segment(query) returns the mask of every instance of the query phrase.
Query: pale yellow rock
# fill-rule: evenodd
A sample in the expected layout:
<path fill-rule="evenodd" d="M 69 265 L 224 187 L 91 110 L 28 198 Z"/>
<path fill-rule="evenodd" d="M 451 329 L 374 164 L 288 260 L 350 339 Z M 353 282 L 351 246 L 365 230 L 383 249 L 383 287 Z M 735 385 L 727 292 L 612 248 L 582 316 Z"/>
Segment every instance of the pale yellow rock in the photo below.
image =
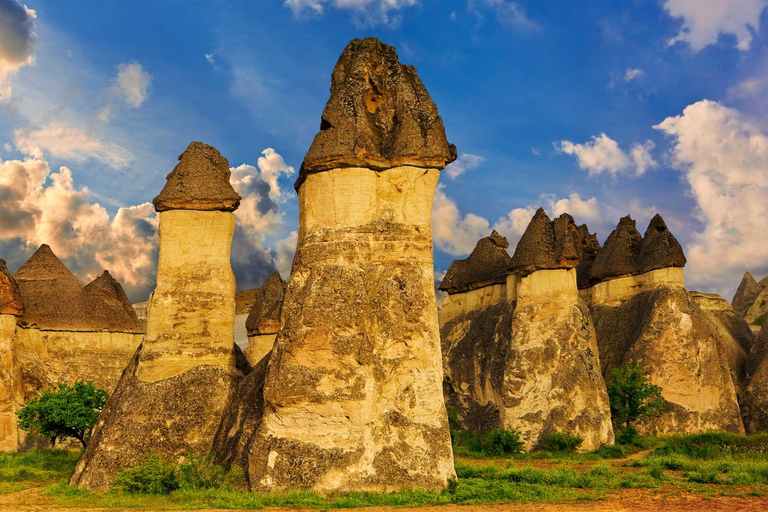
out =
<path fill-rule="evenodd" d="M 670 267 L 656 270 L 633 276 L 612 279 L 599 283 L 588 289 L 581 297 L 588 297 L 591 304 L 600 304 L 613 305 L 631 296 L 646 290 L 652 289 L 660 285 L 684 287 L 684 279 L 683 268 Z"/>
<path fill-rule="evenodd" d="M 516 296 L 519 304 L 529 302 L 535 302 L 542 301 L 550 297 L 554 297 L 566 299 L 572 301 L 578 299 L 578 293 L 576 285 L 576 268 L 567 269 L 542 270 L 534 272 L 524 277 L 518 282 Z"/>
<path fill-rule="evenodd" d="M 248 344 L 245 353 L 247 359 L 250 365 L 254 366 L 268 353 L 272 350 L 277 334 L 265 334 L 250 336 L 248 338 Z"/>
<path fill-rule="evenodd" d="M 235 222 L 234 213 L 219 211 L 170 210 L 161 212 L 159 229 L 162 242 L 159 253 L 157 284 L 149 300 L 147 311 L 147 330 L 136 375 L 141 381 L 152 382 L 175 376 L 202 365 L 235 366 L 233 350 L 236 282 L 230 263 L 230 251 Z"/>
<path fill-rule="evenodd" d="M 441 321 L 445 322 L 449 321 L 459 315 L 475 310 L 503 301 L 507 299 L 507 284 L 494 284 L 466 292 L 447 295 L 443 298 L 441 313 Z"/>
<path fill-rule="evenodd" d="M 21 404 L 21 397 L 20 380 L 14 352 L 14 338 L 16 327 L 16 316 L 3 314 L 0 318 L 0 452 L 16 451 L 21 443 L 20 433 L 17 427 L 17 419 L 15 413 Z"/>

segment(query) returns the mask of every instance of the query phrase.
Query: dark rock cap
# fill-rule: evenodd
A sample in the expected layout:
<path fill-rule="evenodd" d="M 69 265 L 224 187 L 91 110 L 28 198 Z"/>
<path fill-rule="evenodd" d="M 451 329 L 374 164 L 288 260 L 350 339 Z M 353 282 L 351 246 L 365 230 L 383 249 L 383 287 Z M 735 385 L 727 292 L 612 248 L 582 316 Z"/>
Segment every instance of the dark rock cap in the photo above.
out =
<path fill-rule="evenodd" d="M 320 129 L 307 153 L 300 169 L 300 174 L 294 186 L 298 190 L 308 174 L 343 167 L 362 167 L 381 170 L 403 165 L 441 169 L 456 159 L 456 148 L 447 141 L 443 124 L 436 107 L 418 76 L 415 67 L 400 64 L 395 49 L 374 38 L 352 39 L 343 51 L 332 73 L 331 94 L 322 116 Z"/>
<path fill-rule="evenodd" d="M 733 309 L 743 316 L 764 288 L 754 278 L 748 270 L 744 275 L 736 292 L 731 302 Z"/>
<path fill-rule="evenodd" d="M 512 271 L 517 274 L 526 275 L 538 270 L 551 269 L 568 269 L 576 267 L 581 257 L 581 238 L 572 216 L 564 213 L 552 222 L 542 208 L 539 208 L 527 227 L 518 244 L 512 259 Z"/>
<path fill-rule="evenodd" d="M 106 269 L 101 275 L 85 287 L 86 301 L 90 307 L 93 320 L 98 326 L 109 331 L 128 332 L 142 332 L 141 325 L 132 306 L 119 282 L 114 279 Z"/>
<path fill-rule="evenodd" d="M 264 334 L 274 334 L 279 330 L 280 322 L 280 315 L 287 285 L 278 272 L 274 272 L 267 279 L 255 295 L 255 301 L 246 320 L 246 328 L 249 336 Z"/>
<path fill-rule="evenodd" d="M 594 260 L 590 273 L 591 282 L 597 282 L 616 277 L 638 274 L 637 261 L 642 246 L 642 238 L 635 226 L 635 221 L 629 216 L 621 218 L 616 229 L 609 235 L 600 251 Z"/>
<path fill-rule="evenodd" d="M 16 316 L 22 316 L 24 309 L 21 294 L 18 285 L 7 269 L 5 260 L 0 259 L 0 314 L 4 314 Z"/>
<path fill-rule="evenodd" d="M 509 245 L 505 237 L 500 235 L 494 230 L 490 236 L 480 239 L 468 258 L 461 260 L 455 260 L 451 265 L 438 289 L 452 294 L 471 290 L 492 284 L 505 283 L 512 262 L 511 258 L 506 250 Z"/>
<path fill-rule="evenodd" d="M 586 224 L 582 224 L 579 228 L 579 235 L 581 239 L 582 252 L 581 258 L 577 267 L 577 285 L 579 289 L 589 288 L 593 284 L 590 278 L 591 267 L 601 248 L 598 240 L 596 234 L 591 234 Z"/>
<path fill-rule="evenodd" d="M 662 217 L 657 213 L 651 220 L 643 238 L 640 252 L 637 263 L 638 271 L 641 273 L 663 268 L 676 267 L 684 267 L 687 261 L 682 248 L 679 243 L 668 229 Z"/>
<path fill-rule="evenodd" d="M 201 142 L 192 142 L 179 158 L 179 163 L 166 178 L 167 182 L 161 192 L 153 201 L 156 211 L 160 212 L 173 209 L 212 211 L 232 211 L 236 210 L 242 198 L 235 191 L 230 183 L 230 173 L 228 160 L 221 155 L 218 150 Z"/>

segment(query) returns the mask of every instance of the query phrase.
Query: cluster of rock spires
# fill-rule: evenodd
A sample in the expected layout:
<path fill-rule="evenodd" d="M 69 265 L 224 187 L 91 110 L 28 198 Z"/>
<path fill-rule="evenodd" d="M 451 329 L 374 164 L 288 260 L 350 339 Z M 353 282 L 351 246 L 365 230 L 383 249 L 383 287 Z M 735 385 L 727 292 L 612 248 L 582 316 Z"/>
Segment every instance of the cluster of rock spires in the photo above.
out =
<path fill-rule="evenodd" d="M 13 277 L 0 263 L 0 434 L 21 399 L 43 386 L 78 375 L 46 375 L 33 385 L 22 347 L 48 347 L 26 331 L 57 329 L 65 333 L 132 333 L 132 345 L 113 350 L 123 358 L 108 387 L 113 389 L 71 483 L 94 490 L 106 490 L 119 470 L 152 453 L 178 459 L 190 453 L 209 457 L 226 468 L 241 466 L 251 490 L 390 491 L 414 488 L 441 489 L 455 476 L 446 405 L 455 408 L 462 426 L 476 433 L 498 427 L 519 430 L 528 450 L 556 431 L 582 436 L 582 451 L 614 442 L 606 383 L 612 369 L 636 358 L 661 388 L 669 408 L 646 429 L 659 432 L 744 431 L 740 404 L 750 428 L 768 428 L 768 361 L 768 330 L 755 341 L 747 323 L 719 296 L 686 291 L 683 281 L 684 252 L 658 214 L 641 237 L 632 218 L 624 217 L 604 245 L 566 213 L 552 220 L 539 208 L 510 257 L 508 241 L 495 231 L 480 241 L 467 259 L 454 261 L 439 288 L 447 292 L 439 319 L 433 288 L 431 208 L 440 170 L 457 157 L 435 106 L 413 67 L 400 65 L 395 50 L 375 39 L 352 40 L 333 69 L 330 98 L 296 184 L 300 207 L 299 241 L 288 283 L 275 272 L 256 290 L 238 302 L 230 261 L 234 214 L 241 199 L 230 184 L 229 162 L 215 148 L 195 141 L 185 150 L 154 203 L 160 218 L 160 247 L 156 288 L 145 305 L 137 306 L 147 329 L 139 346 L 141 325 L 120 286 L 106 273 L 84 288 L 44 245 Z M 739 309 L 750 310 L 764 289 L 749 281 L 739 288 Z M 238 322 L 249 338 L 244 354 L 235 342 Z M 86 353 L 82 343 L 60 353 Z"/>
<path fill-rule="evenodd" d="M 61 383 L 70 383 L 80 380 L 90 381 L 109 391 L 114 388 L 125 366 L 141 340 L 143 333 L 137 318 L 121 286 L 107 271 L 84 287 L 56 256 L 48 245 L 43 245 L 11 276 L 4 261 L 0 260 L 0 375 L 0 451 L 10 451 L 37 446 L 42 441 L 17 430 L 15 413 L 22 405 L 45 389 Z"/>

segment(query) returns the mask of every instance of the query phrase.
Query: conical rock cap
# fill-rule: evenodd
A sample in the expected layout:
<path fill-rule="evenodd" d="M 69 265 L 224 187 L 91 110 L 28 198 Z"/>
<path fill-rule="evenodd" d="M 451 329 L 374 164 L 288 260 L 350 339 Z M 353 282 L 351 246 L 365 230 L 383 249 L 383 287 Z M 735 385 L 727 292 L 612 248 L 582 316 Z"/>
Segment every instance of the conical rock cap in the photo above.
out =
<path fill-rule="evenodd" d="M 494 229 L 491 235 L 480 240 L 468 258 L 461 260 L 455 260 L 451 265 L 440 285 L 439 289 L 450 293 L 459 293 L 491 284 L 505 283 L 511 264 L 512 260 L 507 251 L 509 245 L 505 237 L 500 235 Z"/>
<path fill-rule="evenodd" d="M 517 274 L 526 275 L 538 270 L 551 269 L 567 269 L 574 268 L 579 262 L 581 255 L 581 239 L 573 218 L 567 214 L 563 214 L 552 222 L 543 209 L 539 208 L 527 227 L 518 244 L 512 259 L 512 270 Z"/>
<path fill-rule="evenodd" d="M 102 328 L 110 331 L 127 332 L 142 332 L 141 325 L 132 306 L 119 282 L 115 280 L 106 269 L 101 275 L 85 287 L 86 301 L 91 307 L 93 321 Z"/>

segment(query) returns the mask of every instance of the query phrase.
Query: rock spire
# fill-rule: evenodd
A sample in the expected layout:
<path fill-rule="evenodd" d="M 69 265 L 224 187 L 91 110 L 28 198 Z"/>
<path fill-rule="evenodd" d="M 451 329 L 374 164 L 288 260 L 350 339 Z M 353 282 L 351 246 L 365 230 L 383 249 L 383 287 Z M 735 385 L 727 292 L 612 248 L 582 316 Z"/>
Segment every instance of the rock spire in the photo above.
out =
<path fill-rule="evenodd" d="M 507 251 L 509 244 L 504 236 L 499 235 L 497 231 L 493 230 L 490 236 L 480 239 L 469 257 L 463 260 L 455 260 L 448 269 L 439 289 L 451 293 L 459 293 L 491 284 L 504 283 L 512 263 L 512 259 Z"/>
<path fill-rule="evenodd" d="M 581 255 L 581 241 L 578 230 L 572 217 L 565 213 L 551 221 L 543 209 L 539 208 L 527 227 L 518 244 L 512 259 L 511 269 L 517 274 L 526 275 L 538 270 L 553 269 L 565 269 L 574 268 L 579 262 Z"/>

